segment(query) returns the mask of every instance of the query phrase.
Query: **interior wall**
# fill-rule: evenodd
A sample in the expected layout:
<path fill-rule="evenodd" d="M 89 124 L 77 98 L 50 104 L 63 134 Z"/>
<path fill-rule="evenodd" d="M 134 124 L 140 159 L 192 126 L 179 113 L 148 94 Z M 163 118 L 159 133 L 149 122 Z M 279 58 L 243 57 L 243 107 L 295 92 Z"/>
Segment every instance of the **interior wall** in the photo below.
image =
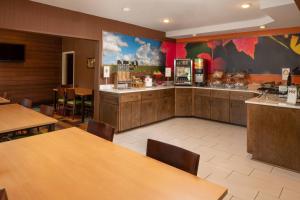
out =
<path fill-rule="evenodd" d="M 97 54 L 97 49 L 98 43 L 97 41 L 81 39 L 69 38 L 63 38 L 62 41 L 62 52 L 74 51 L 75 53 L 75 78 L 74 82 L 76 87 L 89 88 L 93 89 L 94 87 L 94 78 L 95 68 L 92 69 L 87 67 L 87 62 L 88 58 L 96 58 Z"/>
<path fill-rule="evenodd" d="M 96 40 L 98 41 L 95 72 L 94 83 L 94 90 L 98 90 L 100 82 L 104 82 L 104 81 L 100 73 L 101 72 L 102 38 L 102 30 L 113 32 L 117 32 L 134 36 L 149 38 L 159 40 L 161 41 L 165 39 L 165 32 L 158 31 L 138 26 L 109 19 L 89 15 L 81 13 L 42 4 L 26 0 L 0 0 L 0 28 L 25 31 L 54 35 L 77 38 Z M 95 92 L 95 99 L 94 118 L 99 119 L 99 93 Z"/>
<path fill-rule="evenodd" d="M 52 89 L 56 87 L 60 83 L 61 75 L 60 71 L 61 67 L 61 38 L 57 37 L 16 31 L 12 31 L 0 29 L 0 42 L 8 43 L 23 44 L 25 45 L 25 62 L 0 62 L 0 96 L 5 91 L 7 92 L 12 101 L 19 102 L 24 98 L 28 98 L 32 99 L 34 103 L 44 102 L 48 102 L 52 101 L 53 94 Z"/>
<path fill-rule="evenodd" d="M 179 58 L 191 58 L 189 59 L 201 58 L 205 59 L 206 67 L 209 74 L 212 74 L 214 71 L 219 70 L 230 73 L 243 72 L 247 72 L 250 74 L 249 78 L 249 82 L 253 82 L 258 83 L 274 81 L 277 82 L 282 82 L 281 78 L 282 68 L 291 68 L 295 83 L 300 83 L 300 44 L 299 46 L 300 37 L 300 33 L 294 33 L 292 34 L 276 35 L 244 37 L 242 38 L 220 39 L 213 40 L 206 42 L 196 42 L 176 43 L 176 57 Z"/>

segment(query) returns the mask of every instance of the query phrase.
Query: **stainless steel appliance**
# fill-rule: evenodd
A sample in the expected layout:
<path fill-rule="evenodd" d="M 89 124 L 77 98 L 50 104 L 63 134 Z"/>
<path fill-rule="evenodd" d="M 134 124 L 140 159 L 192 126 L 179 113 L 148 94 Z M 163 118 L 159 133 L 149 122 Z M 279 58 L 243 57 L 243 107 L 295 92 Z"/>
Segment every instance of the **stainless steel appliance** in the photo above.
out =
<path fill-rule="evenodd" d="M 205 78 L 205 77 L 204 60 L 200 58 L 196 58 L 195 60 L 194 58 L 195 75 L 195 82 L 197 86 L 205 86 L 206 83 Z"/>
<path fill-rule="evenodd" d="M 193 77 L 193 61 L 190 59 L 175 59 L 174 64 L 175 69 L 174 70 L 174 84 L 177 85 L 192 85 Z"/>

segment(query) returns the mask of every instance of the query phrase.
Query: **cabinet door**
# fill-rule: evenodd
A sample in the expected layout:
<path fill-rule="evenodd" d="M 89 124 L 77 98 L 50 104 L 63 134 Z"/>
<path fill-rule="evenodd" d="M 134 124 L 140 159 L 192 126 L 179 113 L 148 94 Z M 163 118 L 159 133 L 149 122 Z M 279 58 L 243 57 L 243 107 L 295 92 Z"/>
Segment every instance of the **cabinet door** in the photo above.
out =
<path fill-rule="evenodd" d="M 157 120 L 162 120 L 167 119 L 173 116 L 174 114 L 174 97 L 165 97 L 158 100 L 157 111 Z"/>
<path fill-rule="evenodd" d="M 175 115 L 178 116 L 191 116 L 192 114 L 192 96 L 188 95 L 189 96 L 176 96 L 175 104 Z"/>
<path fill-rule="evenodd" d="M 118 105 L 109 103 L 108 102 L 104 102 L 100 105 L 102 106 L 101 111 L 101 118 L 100 120 L 110 125 L 116 129 L 117 131 L 118 129 Z"/>
<path fill-rule="evenodd" d="M 132 114 L 132 102 L 124 102 L 120 104 L 120 131 L 122 131 L 132 128 L 131 122 Z"/>
<path fill-rule="evenodd" d="M 141 114 L 140 115 L 141 111 L 141 101 L 137 101 L 135 102 L 131 102 L 132 113 L 131 116 L 131 128 L 135 128 L 140 126 L 141 124 L 141 118 L 140 120 Z"/>
<path fill-rule="evenodd" d="M 208 119 L 212 118 L 211 117 L 211 102 L 210 97 L 206 96 L 202 96 L 196 95 L 194 98 L 194 115 L 197 117 Z"/>
<path fill-rule="evenodd" d="M 230 107 L 229 103 L 229 99 L 217 98 L 212 98 L 211 103 L 211 119 L 213 120 L 225 122 L 229 122 L 229 107 Z"/>
<path fill-rule="evenodd" d="M 230 103 L 230 123 L 236 124 L 239 125 L 246 126 L 247 120 L 247 108 L 245 103 L 243 102 L 245 101 L 235 100 L 231 100 Z"/>
<path fill-rule="evenodd" d="M 156 116 L 157 116 L 156 112 L 157 110 L 156 105 L 157 107 L 157 101 L 155 100 L 143 100 L 141 103 L 141 125 L 149 124 L 155 122 L 157 118 Z"/>

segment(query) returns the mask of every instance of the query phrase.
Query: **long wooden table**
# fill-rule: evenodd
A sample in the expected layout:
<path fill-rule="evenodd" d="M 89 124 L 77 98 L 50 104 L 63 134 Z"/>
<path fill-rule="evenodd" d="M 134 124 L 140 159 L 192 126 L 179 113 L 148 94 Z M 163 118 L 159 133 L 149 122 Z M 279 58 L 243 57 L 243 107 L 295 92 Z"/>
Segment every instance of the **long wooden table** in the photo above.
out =
<path fill-rule="evenodd" d="M 52 131 L 54 130 L 54 126 L 58 121 L 55 119 L 42 114 L 35 111 L 31 109 L 29 109 L 18 104 L 9 104 L 5 105 L 1 105 L 0 108 L 0 134 L 12 132 L 26 129 L 38 127 L 43 126 L 49 126 L 49 130 Z"/>
<path fill-rule="evenodd" d="M 80 97 L 81 99 L 81 122 L 84 122 L 84 117 L 85 109 L 84 105 L 85 97 L 92 96 L 93 94 L 93 89 L 85 88 L 74 88 L 75 90 L 75 95 Z M 57 99 L 57 95 L 58 89 L 56 88 L 53 89 L 54 95 L 54 107 L 56 110 Z"/>
<path fill-rule="evenodd" d="M 11 101 L 2 97 L 0 97 L 0 105 L 9 104 L 10 102 Z"/>
<path fill-rule="evenodd" d="M 70 128 L 62 130 L 26 138 L 13 141 L 5 142 L 0 144 L 0 187 L 6 188 L 9 200 L 80 200 L 84 199 L 93 200 L 118 200 L 122 199 L 135 200 L 221 200 L 227 192 L 225 188 L 209 182 L 185 172 L 102 139 L 77 128 Z"/>

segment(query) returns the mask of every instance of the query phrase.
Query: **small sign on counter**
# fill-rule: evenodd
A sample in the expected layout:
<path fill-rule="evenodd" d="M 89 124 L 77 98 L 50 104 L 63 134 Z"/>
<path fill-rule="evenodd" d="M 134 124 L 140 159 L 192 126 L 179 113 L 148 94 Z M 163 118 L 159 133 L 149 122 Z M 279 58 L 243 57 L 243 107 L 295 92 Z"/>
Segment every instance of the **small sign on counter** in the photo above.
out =
<path fill-rule="evenodd" d="M 296 86 L 291 86 L 289 87 L 288 88 L 288 92 L 287 103 L 291 104 L 295 104 L 297 103 L 298 89 Z"/>

